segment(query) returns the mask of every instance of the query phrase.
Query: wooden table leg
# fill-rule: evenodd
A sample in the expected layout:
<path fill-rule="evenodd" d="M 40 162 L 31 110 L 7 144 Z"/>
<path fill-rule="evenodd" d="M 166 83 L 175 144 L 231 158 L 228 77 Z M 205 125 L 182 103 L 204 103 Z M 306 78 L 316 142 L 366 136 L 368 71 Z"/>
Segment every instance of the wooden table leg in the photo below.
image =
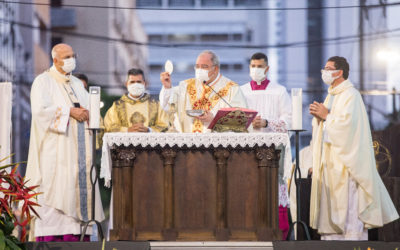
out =
<path fill-rule="evenodd" d="M 279 201 L 278 197 L 279 193 L 278 172 L 279 166 L 280 150 L 275 149 L 275 145 L 271 145 L 270 147 L 262 148 L 257 148 L 255 151 L 258 162 L 259 175 L 258 184 L 258 215 L 257 238 L 259 241 L 274 240 L 281 240 L 281 233 L 279 229 Z"/>
<path fill-rule="evenodd" d="M 176 153 L 173 149 L 163 149 L 162 153 L 164 168 L 164 222 L 164 226 L 162 234 L 164 240 L 171 241 L 175 241 L 177 237 L 177 232 L 175 228 L 174 219 L 174 165 Z"/>
<path fill-rule="evenodd" d="M 113 169 L 112 168 L 113 202 L 113 230 L 110 231 L 110 240 L 136 240 L 136 235 L 134 217 L 132 209 L 133 197 L 132 198 L 133 190 L 133 180 L 134 162 L 136 158 L 136 150 L 129 148 L 123 149 L 119 148 L 118 150 L 111 150 L 112 163 Z"/>
<path fill-rule="evenodd" d="M 227 218 L 227 160 L 230 154 L 230 152 L 226 149 L 216 149 L 214 152 L 214 156 L 216 160 L 217 174 L 217 223 L 215 232 L 217 241 L 225 241 L 229 240 L 230 234 L 228 227 Z"/>

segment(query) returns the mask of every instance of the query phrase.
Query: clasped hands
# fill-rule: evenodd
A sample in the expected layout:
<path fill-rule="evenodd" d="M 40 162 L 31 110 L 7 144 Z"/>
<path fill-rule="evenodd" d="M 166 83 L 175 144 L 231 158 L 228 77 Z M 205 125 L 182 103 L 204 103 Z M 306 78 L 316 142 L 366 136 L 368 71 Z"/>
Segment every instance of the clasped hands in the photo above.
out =
<path fill-rule="evenodd" d="M 79 108 L 71 107 L 70 110 L 70 117 L 74 118 L 75 119 L 79 122 L 89 121 L 89 111 L 86 109 L 81 107 Z"/>
<path fill-rule="evenodd" d="M 130 127 L 128 128 L 128 132 L 149 132 L 149 128 L 143 125 L 145 124 L 142 123 L 136 123 L 134 124 Z"/>
<path fill-rule="evenodd" d="M 319 103 L 315 101 L 309 106 L 309 113 L 318 119 L 318 121 L 322 121 L 321 120 L 325 121 L 329 112 L 329 110 L 321 103 Z"/>

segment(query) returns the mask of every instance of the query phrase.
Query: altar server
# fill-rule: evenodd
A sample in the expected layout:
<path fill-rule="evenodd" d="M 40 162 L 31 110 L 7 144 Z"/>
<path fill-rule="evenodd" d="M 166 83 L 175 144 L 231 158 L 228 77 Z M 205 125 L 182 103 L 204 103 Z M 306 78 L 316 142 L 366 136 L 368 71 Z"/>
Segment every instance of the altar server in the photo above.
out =
<path fill-rule="evenodd" d="M 252 122 L 253 128 L 253 132 L 275 132 L 286 133 L 291 125 L 291 112 L 292 114 L 291 100 L 285 87 L 275 82 L 270 82 L 267 76 L 269 70 L 268 57 L 262 53 L 254 53 L 251 58 L 249 68 L 251 81 L 245 84 L 240 87 L 246 99 L 249 108 L 258 111 L 257 117 Z M 291 164 L 290 142 L 286 148 L 281 148 L 282 152 L 281 157 L 279 172 L 279 225 L 285 240 L 289 227 L 288 215 L 287 208 L 289 205 L 289 199 L 286 181 L 290 174 Z M 284 176 L 285 171 L 287 176 Z"/>
<path fill-rule="evenodd" d="M 258 112 L 257 116 L 252 123 L 254 131 L 271 132 L 286 132 L 291 126 L 291 112 L 292 114 L 291 100 L 285 87 L 275 82 L 272 82 L 268 79 L 267 74 L 269 70 L 268 57 L 262 53 L 255 53 L 251 58 L 249 66 L 251 81 L 245 84 L 240 87 L 246 99 L 249 109 L 253 109 Z"/>

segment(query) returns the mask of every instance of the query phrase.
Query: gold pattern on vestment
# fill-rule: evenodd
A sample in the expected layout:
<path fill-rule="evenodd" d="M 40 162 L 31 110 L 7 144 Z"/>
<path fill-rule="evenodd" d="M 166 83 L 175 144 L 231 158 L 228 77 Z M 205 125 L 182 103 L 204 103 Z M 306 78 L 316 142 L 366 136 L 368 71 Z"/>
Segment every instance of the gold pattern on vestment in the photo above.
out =
<path fill-rule="evenodd" d="M 194 78 L 186 80 L 187 84 L 187 92 L 189 96 L 193 111 L 194 110 L 200 110 L 209 111 L 214 108 L 215 105 L 220 101 L 221 97 L 225 97 L 228 93 L 231 87 L 237 84 L 231 81 L 227 83 L 224 87 L 220 89 L 217 93 L 210 97 L 210 95 L 213 93 L 212 88 L 206 85 L 202 85 L 203 89 L 202 93 L 200 98 L 197 98 L 196 80 Z M 204 125 L 199 119 L 195 118 L 193 124 L 192 128 L 192 132 L 202 132 Z"/>

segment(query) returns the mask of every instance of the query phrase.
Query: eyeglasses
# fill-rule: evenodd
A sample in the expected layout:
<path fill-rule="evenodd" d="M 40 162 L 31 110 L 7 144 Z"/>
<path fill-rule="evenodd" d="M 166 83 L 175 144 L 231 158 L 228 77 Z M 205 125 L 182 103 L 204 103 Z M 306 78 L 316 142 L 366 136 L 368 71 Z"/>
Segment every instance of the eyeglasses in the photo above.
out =
<path fill-rule="evenodd" d="M 208 65 L 203 64 L 201 65 L 195 65 L 194 67 L 195 71 L 197 69 L 203 69 L 207 70 L 215 66 L 216 65 L 212 65 L 211 67 Z"/>

